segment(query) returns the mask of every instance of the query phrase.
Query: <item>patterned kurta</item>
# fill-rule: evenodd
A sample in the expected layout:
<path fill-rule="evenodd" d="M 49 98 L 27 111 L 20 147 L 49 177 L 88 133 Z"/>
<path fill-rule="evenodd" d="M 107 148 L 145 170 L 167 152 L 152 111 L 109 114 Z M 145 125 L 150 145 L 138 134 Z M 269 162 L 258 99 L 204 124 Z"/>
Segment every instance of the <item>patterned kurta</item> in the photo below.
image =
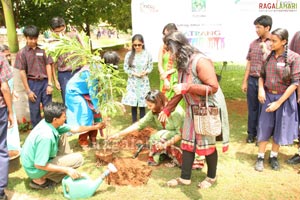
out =
<path fill-rule="evenodd" d="M 202 136 L 195 133 L 191 105 L 199 105 L 200 101 L 204 102 L 205 96 L 199 96 L 199 95 L 187 92 L 187 93 L 180 95 L 175 96 L 178 100 L 181 100 L 176 97 L 183 97 L 185 101 L 186 105 L 186 114 L 183 127 L 183 132 L 182 136 L 181 149 L 187 151 L 191 152 L 195 152 L 199 155 L 209 155 L 215 151 L 216 138 L 211 136 Z M 211 95 L 209 95 L 208 100 L 209 105 L 214 105 L 221 109 L 221 113 L 222 129 L 223 147 L 223 151 L 227 150 L 229 142 L 229 126 L 227 109 L 225 100 L 224 96 L 220 87 L 219 86 L 217 92 Z M 197 75 L 197 71 L 196 67 L 197 63 L 200 58 L 207 58 L 203 55 L 199 54 L 191 55 L 191 60 L 188 68 L 186 72 L 179 71 L 179 82 L 182 83 L 201 85 L 202 83 Z M 175 102 L 171 100 L 170 106 L 167 106 L 167 112 L 173 110 L 174 105 L 171 105 Z"/>
<path fill-rule="evenodd" d="M 126 88 L 127 91 L 125 95 L 122 99 L 122 103 L 125 105 L 137 107 L 146 107 L 146 104 L 145 99 L 146 95 L 150 90 L 150 84 L 149 79 L 147 75 L 141 78 L 140 78 L 133 76 L 133 73 L 140 73 L 144 71 L 147 71 L 148 75 L 152 70 L 153 69 L 152 56 L 145 50 L 144 50 L 140 53 L 136 53 L 133 62 L 133 67 L 129 67 L 128 62 L 129 57 L 131 53 L 132 52 L 128 52 L 125 57 L 124 64 L 124 70 L 128 75 L 127 87 Z"/>

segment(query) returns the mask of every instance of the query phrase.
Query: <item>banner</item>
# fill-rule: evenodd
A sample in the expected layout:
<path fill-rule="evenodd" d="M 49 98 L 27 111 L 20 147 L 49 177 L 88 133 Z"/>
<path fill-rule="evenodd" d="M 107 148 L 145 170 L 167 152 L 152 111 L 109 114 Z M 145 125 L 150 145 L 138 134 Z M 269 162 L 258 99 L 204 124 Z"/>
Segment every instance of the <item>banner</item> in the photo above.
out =
<path fill-rule="evenodd" d="M 298 7 L 300 4 L 299 0 L 286 1 L 274 0 L 268 0 L 264 1 L 260 0 L 132 0 L 132 22 L 133 34 L 141 33 L 144 36 L 146 49 L 152 54 L 154 62 L 157 61 L 159 48 L 162 44 L 163 35 L 162 30 L 165 25 L 169 23 L 175 23 L 180 31 L 184 33 L 192 44 L 200 50 L 205 53 L 215 61 L 222 61 L 245 62 L 248 49 L 251 42 L 258 37 L 255 31 L 255 26 L 253 23 L 256 18 L 262 15 L 268 15 L 272 17 L 273 21 L 273 25 L 271 31 L 277 28 L 284 28 L 288 30 L 290 40 L 296 31 L 300 31 L 300 13 Z"/>

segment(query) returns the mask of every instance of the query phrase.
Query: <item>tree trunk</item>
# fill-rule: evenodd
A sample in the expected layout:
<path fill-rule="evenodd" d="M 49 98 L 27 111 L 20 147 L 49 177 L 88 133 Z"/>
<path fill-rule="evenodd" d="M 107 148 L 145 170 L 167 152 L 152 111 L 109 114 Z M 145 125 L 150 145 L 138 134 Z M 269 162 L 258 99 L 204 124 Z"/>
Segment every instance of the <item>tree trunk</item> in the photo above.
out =
<path fill-rule="evenodd" d="M 5 18 L 5 22 L 7 30 L 7 38 L 9 47 L 12 54 L 12 65 L 14 64 L 15 60 L 15 56 L 19 49 L 19 47 L 16 29 L 13 12 L 11 0 L 1 0 L 2 5 Z M 13 73 L 14 81 L 14 90 L 18 93 L 19 97 L 17 101 L 13 102 L 16 113 L 17 118 L 20 122 L 24 116 L 27 120 L 30 120 L 28 98 L 21 80 L 19 70 L 15 69 L 14 70 L 14 75 Z"/>
<path fill-rule="evenodd" d="M 8 44 L 11 52 L 14 53 L 18 51 L 19 49 L 17 34 L 16 29 L 13 12 L 11 0 L 1 0 L 2 5 L 4 13 L 5 18 L 5 22 L 7 30 Z"/>

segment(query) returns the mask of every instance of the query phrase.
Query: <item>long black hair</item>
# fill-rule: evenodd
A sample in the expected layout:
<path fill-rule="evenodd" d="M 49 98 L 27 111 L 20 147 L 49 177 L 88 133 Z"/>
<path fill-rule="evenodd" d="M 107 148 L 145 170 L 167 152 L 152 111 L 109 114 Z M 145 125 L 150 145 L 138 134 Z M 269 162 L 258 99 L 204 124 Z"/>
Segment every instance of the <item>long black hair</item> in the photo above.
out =
<path fill-rule="evenodd" d="M 133 61 L 135 56 L 136 51 L 135 53 L 135 47 L 134 49 L 133 43 L 132 46 L 132 48 L 131 53 L 129 57 L 128 62 L 129 67 L 134 67 L 133 65 Z M 143 44 L 142 48 L 145 49 L 144 39 L 142 35 L 140 34 L 135 34 L 132 38 L 132 43 L 135 41 L 136 40 L 137 40 L 143 43 Z"/>
<path fill-rule="evenodd" d="M 178 31 L 168 33 L 163 40 L 168 50 L 172 51 L 172 56 L 175 56 L 176 64 L 178 70 L 182 70 L 185 71 L 187 70 L 191 55 L 195 53 L 201 53 L 198 49 L 194 47 L 190 44 L 188 39 L 186 38 L 184 34 Z"/>
<path fill-rule="evenodd" d="M 287 30 L 282 28 L 278 28 L 271 32 L 272 35 L 276 35 L 282 42 L 282 40 L 286 40 L 286 44 L 284 45 L 285 51 L 284 50 L 285 66 L 283 72 L 283 81 L 285 82 L 290 80 L 291 79 L 290 64 L 287 60 L 288 48 L 288 39 L 289 35 Z M 269 60 L 272 55 L 275 55 L 275 51 L 273 50 L 269 55 L 266 60 L 266 61 L 261 70 L 261 73 L 260 73 L 263 78 L 265 78 L 266 69 L 265 69 L 267 64 Z"/>

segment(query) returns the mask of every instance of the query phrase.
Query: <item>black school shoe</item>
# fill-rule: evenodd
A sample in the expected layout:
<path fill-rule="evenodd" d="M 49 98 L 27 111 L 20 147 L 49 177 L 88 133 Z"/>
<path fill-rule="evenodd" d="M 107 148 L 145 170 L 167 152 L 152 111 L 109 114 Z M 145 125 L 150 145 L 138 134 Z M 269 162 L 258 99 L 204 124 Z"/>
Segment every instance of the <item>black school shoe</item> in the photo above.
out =
<path fill-rule="evenodd" d="M 251 135 L 248 135 L 246 141 L 248 143 L 254 143 L 255 141 L 255 136 Z"/>
<path fill-rule="evenodd" d="M 294 156 L 286 161 L 288 165 L 289 164 L 293 164 L 291 165 L 298 164 L 300 163 L 300 155 L 299 154 L 295 154 Z"/>
<path fill-rule="evenodd" d="M 277 171 L 281 168 L 280 167 L 277 157 L 271 157 L 269 158 L 269 162 L 270 164 L 272 169 L 276 171 Z"/>
<path fill-rule="evenodd" d="M 255 167 L 254 167 L 256 171 L 262 172 L 264 168 L 263 162 L 264 164 L 264 158 L 258 157 L 256 163 L 255 162 Z"/>
<path fill-rule="evenodd" d="M 6 194 L 5 193 L 2 195 L 0 195 L 0 200 L 8 200 L 8 198 Z"/>

